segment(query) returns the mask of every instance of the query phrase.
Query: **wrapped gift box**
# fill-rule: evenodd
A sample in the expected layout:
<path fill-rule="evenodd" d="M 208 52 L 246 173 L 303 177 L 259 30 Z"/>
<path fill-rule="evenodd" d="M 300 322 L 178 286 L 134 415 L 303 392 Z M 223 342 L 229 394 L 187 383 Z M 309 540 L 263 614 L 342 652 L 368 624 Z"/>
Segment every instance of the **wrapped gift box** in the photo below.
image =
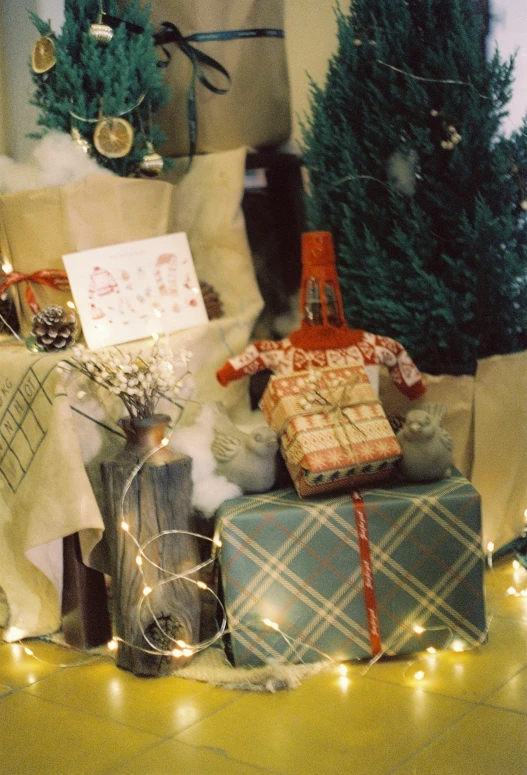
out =
<path fill-rule="evenodd" d="M 271 378 L 259 405 L 270 427 L 279 435 L 282 452 L 298 493 L 306 496 L 366 483 L 388 473 L 402 452 L 390 424 L 362 365 L 342 367 L 327 367 Z"/>
<path fill-rule="evenodd" d="M 376 618 L 371 617 L 371 600 L 367 607 L 354 505 L 350 495 L 310 500 L 299 498 L 293 489 L 242 497 L 227 502 L 219 509 L 218 534 L 222 543 L 219 559 L 233 655 L 236 665 L 257 665 L 279 659 L 292 662 L 320 660 L 326 654 L 339 661 L 372 657 L 373 620 L 378 624 L 382 655 L 408 654 L 432 646 L 440 649 L 457 637 L 470 647 L 486 641 L 483 583 L 484 555 L 481 545 L 480 498 L 474 487 L 457 471 L 450 478 L 431 484 L 404 484 L 362 491 L 369 541 L 371 579 L 366 578 L 366 584 L 374 588 Z M 426 629 L 420 636 L 413 629 L 416 625 Z"/>
<path fill-rule="evenodd" d="M 222 0 L 154 0 L 151 4 L 151 19 L 156 30 L 156 40 L 160 46 L 160 59 L 165 61 L 165 80 L 170 89 L 170 100 L 156 114 L 156 119 L 168 138 L 162 149 L 165 155 L 183 156 L 189 153 L 193 123 L 197 154 L 210 153 L 247 146 L 255 148 L 279 145 L 291 136 L 290 92 L 284 32 L 284 0 L 237 0 L 233 3 Z M 195 121 L 189 113 L 189 84 L 195 80 Z M 185 41 L 162 25 L 168 22 L 176 26 Z M 196 57 L 207 57 L 207 61 L 199 63 Z M 131 0 L 120 0 L 119 5 L 127 4 Z"/>

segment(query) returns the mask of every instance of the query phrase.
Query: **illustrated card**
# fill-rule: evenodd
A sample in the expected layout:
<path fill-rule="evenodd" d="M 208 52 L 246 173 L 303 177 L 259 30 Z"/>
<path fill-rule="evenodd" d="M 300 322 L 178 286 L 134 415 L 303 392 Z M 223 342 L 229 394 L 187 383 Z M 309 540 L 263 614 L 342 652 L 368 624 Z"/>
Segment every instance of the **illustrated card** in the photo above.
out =
<path fill-rule="evenodd" d="M 208 318 L 186 233 L 174 233 L 162 236 L 67 254 L 62 257 L 87 345 L 91 350 L 145 338 L 155 334 L 159 335 L 208 323 Z"/>

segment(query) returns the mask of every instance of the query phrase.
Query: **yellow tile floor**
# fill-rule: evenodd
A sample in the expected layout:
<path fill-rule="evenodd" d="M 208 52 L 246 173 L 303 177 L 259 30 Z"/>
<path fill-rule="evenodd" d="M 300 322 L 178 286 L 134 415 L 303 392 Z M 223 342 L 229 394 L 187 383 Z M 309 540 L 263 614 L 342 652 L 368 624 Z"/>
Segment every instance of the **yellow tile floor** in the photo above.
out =
<path fill-rule="evenodd" d="M 458 653 L 450 651 L 412 661 L 406 658 L 379 662 L 364 674 L 363 663 L 349 663 L 346 678 L 331 670 L 307 679 L 298 689 L 271 694 L 235 692 L 176 677 L 142 679 L 119 669 L 106 657 L 69 668 L 56 665 L 86 659 L 85 655 L 37 640 L 27 644 L 39 659 L 26 654 L 21 644 L 0 644 L 0 775 L 279 775 L 527 775 L 527 597 L 507 595 L 510 585 L 527 589 L 527 572 L 513 569 L 508 557 L 486 572 L 487 610 L 489 621 L 489 642 L 477 650 Z M 420 681 L 415 676 L 419 669 L 425 674 Z"/>

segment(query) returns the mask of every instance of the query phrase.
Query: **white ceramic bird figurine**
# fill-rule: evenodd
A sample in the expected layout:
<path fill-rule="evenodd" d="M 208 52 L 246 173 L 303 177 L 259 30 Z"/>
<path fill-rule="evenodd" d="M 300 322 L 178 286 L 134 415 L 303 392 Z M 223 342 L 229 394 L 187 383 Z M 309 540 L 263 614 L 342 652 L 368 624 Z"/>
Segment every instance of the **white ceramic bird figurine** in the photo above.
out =
<path fill-rule="evenodd" d="M 453 440 L 450 435 L 440 424 L 445 412 L 445 407 L 441 405 L 430 405 L 417 409 L 409 411 L 403 427 L 396 435 L 402 450 L 402 457 L 398 462 L 399 469 L 405 477 L 412 481 L 421 482 L 433 481 L 448 477 L 451 473 Z"/>
<path fill-rule="evenodd" d="M 246 493 L 267 491 L 273 486 L 276 476 L 278 442 L 276 434 L 266 425 L 259 426 L 248 432 L 243 431 L 232 422 L 220 401 L 214 405 L 214 435 L 211 448 L 216 462 L 217 472 L 239 486 Z"/>

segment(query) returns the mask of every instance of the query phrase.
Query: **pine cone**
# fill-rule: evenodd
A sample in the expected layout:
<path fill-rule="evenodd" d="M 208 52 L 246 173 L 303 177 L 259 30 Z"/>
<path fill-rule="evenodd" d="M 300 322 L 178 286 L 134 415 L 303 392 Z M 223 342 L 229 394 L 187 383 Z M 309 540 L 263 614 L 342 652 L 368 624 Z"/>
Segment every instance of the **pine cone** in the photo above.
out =
<path fill-rule="evenodd" d="M 209 320 L 216 319 L 222 317 L 224 313 L 221 299 L 213 286 L 206 282 L 200 280 L 200 286 L 205 306 Z"/>
<path fill-rule="evenodd" d="M 404 415 L 400 415 L 398 414 L 394 415 L 388 414 L 387 418 L 394 433 L 396 434 L 402 429 L 405 424 L 406 419 Z"/>
<path fill-rule="evenodd" d="M 77 321 L 75 313 L 65 309 L 57 305 L 52 305 L 47 307 L 35 315 L 32 322 L 32 333 L 35 337 L 37 345 L 48 352 L 61 351 L 71 346 L 75 340 L 75 336 L 77 328 Z"/>

